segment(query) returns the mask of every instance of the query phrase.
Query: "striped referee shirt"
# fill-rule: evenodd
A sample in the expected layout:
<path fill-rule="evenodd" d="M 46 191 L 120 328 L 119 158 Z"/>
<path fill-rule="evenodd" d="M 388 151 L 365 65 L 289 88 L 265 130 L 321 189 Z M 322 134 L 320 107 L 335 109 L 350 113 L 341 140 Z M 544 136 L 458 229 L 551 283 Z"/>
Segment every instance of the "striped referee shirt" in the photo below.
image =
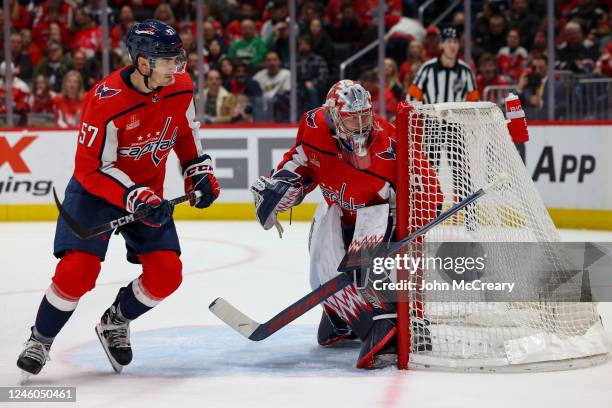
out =
<path fill-rule="evenodd" d="M 473 74 L 468 64 L 458 59 L 453 68 L 443 67 L 439 57 L 425 62 L 419 70 L 416 76 L 414 83 L 409 86 L 407 98 L 412 101 L 417 100 L 427 104 L 451 102 L 475 101 L 479 99 L 479 95 Z"/>

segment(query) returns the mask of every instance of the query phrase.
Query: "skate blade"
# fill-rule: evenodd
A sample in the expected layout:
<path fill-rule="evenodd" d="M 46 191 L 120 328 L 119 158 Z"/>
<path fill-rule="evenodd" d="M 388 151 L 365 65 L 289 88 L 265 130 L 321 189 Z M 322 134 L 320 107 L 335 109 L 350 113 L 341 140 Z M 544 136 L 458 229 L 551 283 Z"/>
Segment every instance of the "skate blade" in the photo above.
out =
<path fill-rule="evenodd" d="M 103 336 L 102 335 L 102 331 L 98 324 L 97 326 L 96 324 L 95 331 L 99 340 L 108 359 L 113 369 L 116 373 L 121 373 L 123 368 L 123 366 L 118 363 L 111 355 L 105 340 Z"/>

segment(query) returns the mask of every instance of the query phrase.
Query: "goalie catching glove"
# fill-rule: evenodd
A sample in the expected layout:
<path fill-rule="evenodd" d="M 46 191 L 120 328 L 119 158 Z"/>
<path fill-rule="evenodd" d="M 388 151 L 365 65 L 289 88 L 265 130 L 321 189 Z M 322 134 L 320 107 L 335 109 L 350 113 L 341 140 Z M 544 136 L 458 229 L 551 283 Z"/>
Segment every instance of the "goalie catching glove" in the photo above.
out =
<path fill-rule="evenodd" d="M 185 192 L 188 194 L 199 190 L 202 194 L 202 198 L 190 200 L 190 205 L 201 209 L 209 207 L 216 199 L 219 195 L 220 191 L 220 187 L 216 178 L 213 173 L 212 161 L 209 155 L 206 154 L 188 162 L 183 165 L 183 173 L 185 188 Z"/>
<path fill-rule="evenodd" d="M 260 176 L 253 184 L 250 189 L 253 194 L 256 211 L 256 216 L 259 223 L 267 230 L 271 228 L 277 223 L 276 214 L 280 212 L 284 212 L 301 202 L 305 195 L 305 190 L 302 176 L 289 170 L 281 169 L 275 172 L 269 177 Z"/>
<path fill-rule="evenodd" d="M 174 207 L 169 201 L 161 198 L 151 189 L 145 186 L 139 185 L 134 185 L 127 190 L 124 197 L 125 208 L 128 213 L 135 213 L 152 208 L 156 209 L 150 214 L 141 220 L 142 223 L 151 227 L 160 227 L 171 219 Z"/>

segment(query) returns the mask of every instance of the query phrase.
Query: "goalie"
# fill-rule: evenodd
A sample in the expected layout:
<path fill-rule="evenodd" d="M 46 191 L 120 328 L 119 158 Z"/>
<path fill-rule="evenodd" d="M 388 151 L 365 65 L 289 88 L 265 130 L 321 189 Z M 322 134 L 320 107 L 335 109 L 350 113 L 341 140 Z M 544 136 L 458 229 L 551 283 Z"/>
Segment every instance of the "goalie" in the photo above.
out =
<path fill-rule="evenodd" d="M 304 114 L 300 123 L 295 145 L 287 152 L 271 176 L 259 178 L 252 186 L 258 220 L 265 230 L 277 225 L 276 214 L 299 204 L 308 193 L 318 185 L 326 202 L 319 205 L 315 213 L 309 241 L 311 285 L 314 289 L 337 276 L 340 262 L 351 244 L 357 245 L 358 237 L 378 237 L 389 236 L 393 225 L 390 209 L 394 206 L 394 189 L 396 173 L 395 127 L 373 112 L 370 94 L 360 85 L 350 80 L 343 80 L 336 83 L 329 91 L 324 105 Z M 356 366 L 360 368 L 381 368 L 397 363 L 395 305 L 384 302 L 369 287 L 363 292 L 352 284 L 325 300 L 317 340 L 322 347 L 343 341 L 359 339 L 362 345 Z M 415 166 L 410 179 L 420 181 L 427 179 L 427 184 L 411 185 L 428 196 L 426 213 L 430 220 L 435 218 L 438 205 L 442 200 L 435 172 L 421 153 L 414 151 L 420 166 Z"/>

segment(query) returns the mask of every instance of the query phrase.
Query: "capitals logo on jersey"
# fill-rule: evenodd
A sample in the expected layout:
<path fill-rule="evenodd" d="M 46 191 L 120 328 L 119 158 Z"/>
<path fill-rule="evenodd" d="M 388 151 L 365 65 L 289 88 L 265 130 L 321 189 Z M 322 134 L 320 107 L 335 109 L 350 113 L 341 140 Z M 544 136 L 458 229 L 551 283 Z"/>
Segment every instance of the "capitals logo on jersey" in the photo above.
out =
<path fill-rule="evenodd" d="M 306 113 L 306 122 L 308 126 L 312 128 L 316 128 L 318 127 L 315 120 L 315 117 L 316 113 L 322 108 L 316 108 L 312 110 L 311 110 Z"/>
<path fill-rule="evenodd" d="M 396 158 L 396 149 L 395 147 L 396 143 L 393 139 L 389 138 L 389 143 L 390 141 L 389 147 L 384 151 L 376 153 L 376 155 L 380 158 L 384 160 L 395 160 Z"/>
<path fill-rule="evenodd" d="M 356 204 L 354 198 L 350 197 L 348 201 L 345 201 L 345 194 L 347 186 L 346 182 L 341 184 L 340 192 L 334 191 L 322 183 L 320 185 L 322 195 L 330 201 L 336 203 L 343 209 L 352 211 L 356 211 L 357 209 L 365 207 L 365 203 L 360 204 Z"/>
<path fill-rule="evenodd" d="M 97 87 L 95 91 L 95 95 L 98 96 L 99 99 L 103 99 L 112 97 L 120 93 L 121 89 L 117 89 L 107 88 L 106 83 L 102 83 Z"/>
<path fill-rule="evenodd" d="M 176 142 L 178 127 L 174 128 L 172 135 L 169 140 L 165 138 L 169 130 L 172 117 L 167 117 L 163 131 L 159 132 L 156 132 L 157 139 L 151 140 L 147 139 L 145 142 L 141 143 L 143 136 L 138 136 L 138 142 L 131 146 L 123 147 L 119 147 L 117 151 L 119 156 L 128 157 L 132 157 L 136 160 L 140 160 L 143 156 L 150 153 L 153 162 L 157 167 L 161 162 L 169 153 Z"/>

